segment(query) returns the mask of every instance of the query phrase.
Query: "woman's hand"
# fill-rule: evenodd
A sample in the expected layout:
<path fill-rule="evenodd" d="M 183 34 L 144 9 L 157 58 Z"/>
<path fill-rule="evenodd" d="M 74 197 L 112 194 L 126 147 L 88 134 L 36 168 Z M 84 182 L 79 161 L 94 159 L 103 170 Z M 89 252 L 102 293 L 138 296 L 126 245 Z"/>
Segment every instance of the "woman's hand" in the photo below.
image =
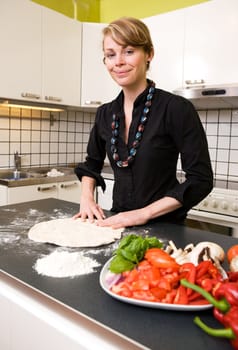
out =
<path fill-rule="evenodd" d="M 80 210 L 77 214 L 73 216 L 73 219 L 81 218 L 82 221 L 85 221 L 87 218 L 90 222 L 94 222 L 95 219 L 99 220 L 103 220 L 105 217 L 105 215 L 101 207 L 93 200 L 81 200 L 80 206 Z"/>
<path fill-rule="evenodd" d="M 148 220 L 146 216 L 142 214 L 144 213 L 142 209 L 137 209 L 139 210 L 134 210 L 130 211 L 122 212 L 107 218 L 103 220 L 98 220 L 97 223 L 98 226 L 109 226 L 113 228 L 114 229 L 132 226 L 141 225 L 145 224 Z"/>
<path fill-rule="evenodd" d="M 85 176 L 82 179 L 81 199 L 80 202 L 80 212 L 73 216 L 73 219 L 81 218 L 82 221 L 85 221 L 87 218 L 90 222 L 94 222 L 95 219 L 100 220 L 101 220 L 105 219 L 105 215 L 102 209 L 96 202 L 94 198 L 95 180 L 92 178 Z"/>

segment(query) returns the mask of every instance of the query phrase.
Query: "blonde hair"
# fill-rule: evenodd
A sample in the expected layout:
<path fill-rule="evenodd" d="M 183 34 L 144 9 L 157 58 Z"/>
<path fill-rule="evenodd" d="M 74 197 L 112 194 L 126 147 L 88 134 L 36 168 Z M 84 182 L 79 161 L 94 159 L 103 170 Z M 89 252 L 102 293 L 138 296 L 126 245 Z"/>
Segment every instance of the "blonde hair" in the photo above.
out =
<path fill-rule="evenodd" d="M 105 36 L 110 35 L 114 41 L 118 44 L 126 47 L 127 46 L 142 47 L 145 53 L 150 55 L 153 51 L 153 45 L 150 33 L 148 27 L 142 21 L 135 18 L 129 17 L 122 17 L 110 23 L 108 26 L 103 29 L 103 44 Z M 149 61 L 148 64 L 149 66 Z"/>

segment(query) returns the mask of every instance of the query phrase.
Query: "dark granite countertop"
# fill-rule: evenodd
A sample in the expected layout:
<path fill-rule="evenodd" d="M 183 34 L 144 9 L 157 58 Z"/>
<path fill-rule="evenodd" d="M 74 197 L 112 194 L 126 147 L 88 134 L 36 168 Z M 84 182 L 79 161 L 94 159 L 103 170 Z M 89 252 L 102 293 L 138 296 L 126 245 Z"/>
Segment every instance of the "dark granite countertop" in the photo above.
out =
<path fill-rule="evenodd" d="M 93 249 L 82 249 L 88 256 L 92 256 L 100 265 L 94 273 L 79 276 L 72 278 L 53 278 L 40 275 L 32 268 L 38 258 L 53 251 L 56 247 L 52 245 L 32 242 L 27 237 L 27 232 L 34 223 L 55 218 L 69 217 L 78 211 L 78 205 L 55 199 L 48 199 L 0 207 L 0 269 L 4 272 L 38 291 L 47 295 L 90 318 L 100 324 L 128 337 L 153 350 L 161 349 L 166 350 L 188 349 L 199 350 L 203 349 L 210 350 L 227 350 L 232 348 L 228 340 L 220 339 L 209 336 L 204 333 L 192 322 L 195 315 L 200 315 L 204 322 L 213 327 L 220 326 L 213 316 L 211 309 L 200 311 L 175 311 L 149 308 L 123 303 L 111 297 L 102 290 L 99 283 L 99 275 L 102 267 L 111 256 L 117 243 Z M 146 233 L 155 236 L 164 241 L 173 240 L 178 247 L 182 247 L 191 242 L 196 243 L 206 240 L 218 243 L 226 250 L 232 245 L 237 243 L 237 239 L 213 233 L 165 223 L 159 223 L 129 229 L 125 232 L 142 234 Z"/>

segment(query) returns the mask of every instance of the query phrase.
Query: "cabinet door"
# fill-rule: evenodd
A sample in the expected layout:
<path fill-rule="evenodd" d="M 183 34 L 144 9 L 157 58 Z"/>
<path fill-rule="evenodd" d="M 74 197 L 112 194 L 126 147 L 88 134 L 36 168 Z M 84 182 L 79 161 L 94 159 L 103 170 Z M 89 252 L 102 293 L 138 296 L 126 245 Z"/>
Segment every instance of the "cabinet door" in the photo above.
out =
<path fill-rule="evenodd" d="M 45 102 L 58 103 L 67 105 L 80 106 L 80 87 L 81 81 L 80 77 L 81 73 L 81 34 L 82 30 L 80 22 L 69 18 L 54 11 L 47 8 L 43 8 L 43 50 L 42 55 L 43 59 L 42 64 L 42 94 Z"/>
<path fill-rule="evenodd" d="M 149 28 L 154 47 L 155 53 L 154 57 L 151 63 L 150 69 L 148 72 L 148 76 L 155 82 L 157 87 L 171 92 L 177 88 L 182 86 L 183 72 L 183 57 L 184 35 L 184 10 L 179 10 L 143 19 Z"/>
<path fill-rule="evenodd" d="M 238 82 L 238 71 L 237 67 L 238 57 L 238 48 L 236 44 L 238 35 L 238 0 L 213 0 L 201 4 L 186 8 L 185 44 L 184 59 L 184 81 L 189 80 L 193 81 L 203 79 L 206 84 L 221 84 Z"/>
<path fill-rule="evenodd" d="M 0 185 L 0 206 L 7 205 L 7 187 L 5 186 Z"/>
<path fill-rule="evenodd" d="M 80 203 L 81 187 L 80 181 L 76 180 L 74 181 L 69 181 L 61 183 L 58 184 L 58 199 L 64 200 L 76 203 Z"/>
<path fill-rule="evenodd" d="M 98 188 L 97 199 L 98 204 L 100 205 L 102 209 L 109 210 L 112 208 L 112 197 L 114 180 L 110 180 L 106 179 L 105 178 L 106 188 L 105 192 L 102 192 L 101 188 L 102 187 Z"/>
<path fill-rule="evenodd" d="M 57 198 L 58 196 L 57 184 L 55 183 L 48 183 L 50 184 L 33 185 L 8 188 L 8 204 L 11 204 L 25 202 L 49 198 Z"/>
<path fill-rule="evenodd" d="M 20 99 L 25 98 L 33 101 L 40 99 L 41 95 L 41 7 L 28 0 L 2 0 L 0 3 L 0 41 L 1 45 L 0 64 L 1 69 L 0 92 L 0 97 Z"/>
<path fill-rule="evenodd" d="M 82 42 L 82 75 L 81 98 L 81 106 L 90 106 L 94 107 L 99 105 L 105 102 L 109 102 L 116 97 L 120 90 L 118 86 L 112 79 L 103 63 L 102 37 L 102 30 L 105 26 L 105 24 L 89 23 L 83 23 Z"/>

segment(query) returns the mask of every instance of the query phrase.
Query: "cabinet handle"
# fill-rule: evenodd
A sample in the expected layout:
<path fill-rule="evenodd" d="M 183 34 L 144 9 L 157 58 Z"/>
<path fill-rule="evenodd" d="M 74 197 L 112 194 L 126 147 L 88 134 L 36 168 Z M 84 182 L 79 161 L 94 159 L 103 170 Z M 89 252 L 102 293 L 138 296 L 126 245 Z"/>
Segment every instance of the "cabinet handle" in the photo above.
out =
<path fill-rule="evenodd" d="M 48 191 L 52 190 L 56 188 L 56 185 L 52 185 L 54 186 L 43 187 L 39 186 L 37 189 L 37 191 L 41 192 Z"/>
<path fill-rule="evenodd" d="M 204 85 L 205 81 L 204 79 L 197 79 L 199 80 L 195 79 L 197 80 L 185 80 L 185 83 L 188 85 L 195 86 Z"/>
<path fill-rule="evenodd" d="M 77 186 L 77 182 L 73 182 L 75 183 L 66 184 L 62 184 L 59 186 L 63 189 L 66 189 L 72 187 Z"/>
<path fill-rule="evenodd" d="M 49 101 L 60 102 L 62 101 L 62 98 L 61 97 L 49 96 L 45 96 L 45 100 Z"/>
<path fill-rule="evenodd" d="M 40 99 L 40 95 L 32 93 L 24 92 L 20 94 L 22 95 L 21 96 L 24 98 L 36 99 Z"/>
<path fill-rule="evenodd" d="M 100 101 L 93 100 L 91 101 L 85 101 L 85 105 L 100 105 L 103 103 Z"/>

